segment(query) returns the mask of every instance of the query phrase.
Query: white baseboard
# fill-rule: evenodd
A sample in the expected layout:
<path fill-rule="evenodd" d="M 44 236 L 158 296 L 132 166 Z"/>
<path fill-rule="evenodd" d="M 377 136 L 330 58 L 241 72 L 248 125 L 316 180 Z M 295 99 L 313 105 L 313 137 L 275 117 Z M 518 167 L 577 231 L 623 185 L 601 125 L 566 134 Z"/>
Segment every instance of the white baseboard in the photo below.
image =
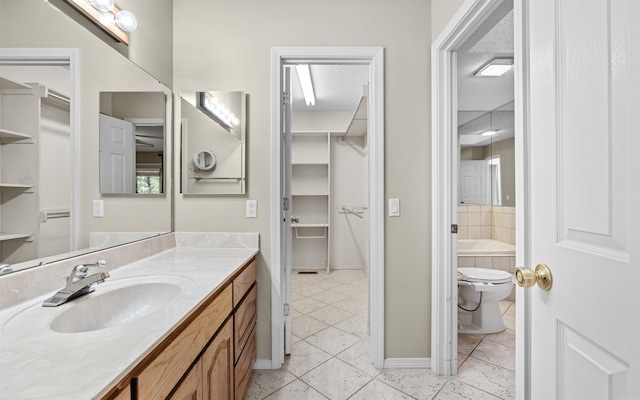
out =
<path fill-rule="evenodd" d="M 384 361 L 384 368 L 397 368 L 395 369 L 404 368 L 416 368 L 414 369 L 426 368 L 431 369 L 431 358 L 386 358 Z"/>
<path fill-rule="evenodd" d="M 271 369 L 273 369 L 271 360 L 269 359 L 257 359 L 253 367 L 254 370 Z"/>

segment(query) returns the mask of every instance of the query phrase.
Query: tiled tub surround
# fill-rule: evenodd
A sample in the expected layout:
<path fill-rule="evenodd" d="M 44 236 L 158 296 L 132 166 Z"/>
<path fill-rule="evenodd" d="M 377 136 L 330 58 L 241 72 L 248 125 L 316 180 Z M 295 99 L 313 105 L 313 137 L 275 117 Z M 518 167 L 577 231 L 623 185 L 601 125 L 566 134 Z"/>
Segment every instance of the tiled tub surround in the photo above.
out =
<path fill-rule="evenodd" d="M 515 244 L 515 207 L 495 206 L 461 205 L 458 208 L 458 239 L 491 239 L 511 244 Z"/>
<path fill-rule="evenodd" d="M 0 278 L 3 307 L 0 311 L 0 367 L 0 392 L 3 398 L 22 399 L 46 398 L 51 399 L 99 399 L 125 376 L 159 343 L 229 277 L 258 252 L 258 234 L 175 233 L 122 246 L 55 264 L 14 273 Z M 94 262 L 98 259 L 106 259 L 111 277 L 107 281 L 142 275 L 155 275 L 185 277 L 192 281 L 192 288 L 160 312 L 123 325 L 91 332 L 66 334 L 53 332 L 46 327 L 45 320 L 5 329 L 8 320 L 19 311 L 32 306 L 39 307 L 43 300 L 64 286 L 63 276 L 67 276 L 73 265 L 85 262 Z M 50 308 L 51 318 L 67 309 L 66 305 Z M 99 294 L 99 284 L 95 293 Z"/>

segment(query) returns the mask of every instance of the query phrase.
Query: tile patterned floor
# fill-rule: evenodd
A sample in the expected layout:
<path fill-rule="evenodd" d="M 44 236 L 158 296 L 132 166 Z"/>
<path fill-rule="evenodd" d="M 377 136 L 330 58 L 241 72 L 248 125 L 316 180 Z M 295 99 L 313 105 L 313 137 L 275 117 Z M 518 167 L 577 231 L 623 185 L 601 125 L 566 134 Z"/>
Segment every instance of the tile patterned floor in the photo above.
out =
<path fill-rule="evenodd" d="M 292 354 L 286 357 L 284 366 L 278 370 L 254 370 L 245 395 L 245 400 L 366 400 L 466 400 L 515 399 L 515 306 L 505 301 L 500 304 L 507 329 L 502 333 L 491 335 L 459 335 L 458 357 L 459 375 L 453 378 L 436 376 L 430 369 L 375 369 L 370 362 L 370 341 L 366 331 L 367 319 L 367 278 L 361 270 L 335 270 L 328 274 L 321 272 L 314 275 L 293 273 L 292 278 L 292 327 L 293 337 Z"/>

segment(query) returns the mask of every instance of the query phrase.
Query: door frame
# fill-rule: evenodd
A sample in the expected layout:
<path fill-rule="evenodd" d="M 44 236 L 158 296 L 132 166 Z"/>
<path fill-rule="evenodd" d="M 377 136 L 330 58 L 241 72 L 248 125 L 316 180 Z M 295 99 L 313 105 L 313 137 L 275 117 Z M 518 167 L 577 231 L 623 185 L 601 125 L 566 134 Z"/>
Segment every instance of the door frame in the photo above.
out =
<path fill-rule="evenodd" d="M 433 191 L 432 222 L 432 337 L 431 368 L 437 375 L 455 375 L 457 371 L 457 278 L 454 269 L 457 265 L 457 247 L 451 232 L 451 224 L 457 224 L 457 201 L 454 195 L 457 187 L 456 164 L 457 138 L 454 134 L 457 121 L 455 110 L 456 98 L 455 52 L 469 36 L 504 0 L 466 0 L 461 6 L 432 45 L 432 187 Z M 514 13 L 515 139 L 516 169 L 516 261 L 518 265 L 528 265 L 529 250 L 525 236 L 529 228 L 527 186 L 528 156 L 526 110 L 526 83 L 527 40 L 525 19 L 527 10 L 526 1 L 514 0 Z M 530 349 L 527 331 L 529 327 L 529 297 L 525 290 L 516 289 L 516 399 L 528 398 L 530 380 L 528 364 Z"/>
<path fill-rule="evenodd" d="M 273 47 L 271 53 L 271 151 L 272 157 L 271 180 L 271 368 L 276 369 L 280 368 L 284 362 L 284 307 L 283 302 L 286 284 L 283 278 L 281 262 L 281 231 L 280 210 L 282 203 L 281 194 L 281 99 L 281 89 L 282 69 L 284 65 L 297 62 L 338 64 L 345 63 L 368 63 L 370 68 L 368 141 L 369 147 L 369 204 L 370 216 L 369 249 L 370 277 L 369 291 L 371 314 L 371 352 L 373 365 L 378 368 L 382 368 L 384 364 L 384 63 L 384 51 L 382 47 Z"/>
<path fill-rule="evenodd" d="M 71 187 L 70 208 L 70 251 L 77 251 L 79 238 L 79 217 L 78 213 L 80 201 L 79 181 L 80 169 L 79 131 L 80 123 L 80 50 L 76 48 L 2 48 L 0 52 L 0 62 L 29 62 L 36 66 L 40 65 L 61 64 L 68 65 L 69 69 L 70 89 L 70 158 L 71 172 L 70 183 Z"/>

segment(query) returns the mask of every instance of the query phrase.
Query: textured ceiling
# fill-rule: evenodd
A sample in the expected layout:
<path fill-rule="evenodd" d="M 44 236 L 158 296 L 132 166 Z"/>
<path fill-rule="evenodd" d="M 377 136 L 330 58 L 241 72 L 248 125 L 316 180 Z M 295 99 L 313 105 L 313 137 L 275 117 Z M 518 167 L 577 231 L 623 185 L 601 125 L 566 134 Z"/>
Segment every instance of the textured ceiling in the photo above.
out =
<path fill-rule="evenodd" d="M 358 104 L 359 100 L 363 93 L 363 86 L 368 84 L 369 80 L 369 65 L 323 65 L 310 65 L 310 71 L 315 93 L 316 101 L 314 106 L 307 106 L 302 95 L 302 92 L 295 68 L 292 69 L 292 102 L 293 110 L 300 111 L 355 111 Z"/>
<path fill-rule="evenodd" d="M 475 77 L 474 74 L 485 64 L 495 58 L 513 58 L 513 1 L 506 1 L 497 8 L 476 30 L 465 42 L 457 52 L 458 96 L 458 111 L 492 111 L 514 100 L 514 80 L 513 69 L 501 77 Z"/>

